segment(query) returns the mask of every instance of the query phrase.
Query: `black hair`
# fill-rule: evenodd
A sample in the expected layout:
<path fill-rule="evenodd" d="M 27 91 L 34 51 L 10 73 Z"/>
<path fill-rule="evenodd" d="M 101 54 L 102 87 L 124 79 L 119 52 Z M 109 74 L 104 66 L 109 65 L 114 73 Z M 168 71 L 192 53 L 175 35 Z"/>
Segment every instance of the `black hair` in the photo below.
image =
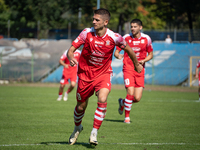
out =
<path fill-rule="evenodd" d="M 132 23 L 136 23 L 140 26 L 142 26 L 142 21 L 139 19 L 134 19 L 130 22 Z"/>
<path fill-rule="evenodd" d="M 101 8 L 99 9 L 94 10 L 94 14 L 98 14 L 101 15 L 106 16 L 109 21 L 111 16 L 110 13 L 107 9 Z"/>

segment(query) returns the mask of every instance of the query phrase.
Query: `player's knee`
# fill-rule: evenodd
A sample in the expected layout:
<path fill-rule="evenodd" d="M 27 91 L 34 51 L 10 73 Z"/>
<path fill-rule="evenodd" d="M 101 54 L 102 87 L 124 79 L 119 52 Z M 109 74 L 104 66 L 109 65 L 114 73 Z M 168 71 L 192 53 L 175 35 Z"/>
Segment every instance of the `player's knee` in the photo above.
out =
<path fill-rule="evenodd" d="M 98 98 L 98 102 L 104 103 L 107 102 L 107 97 L 106 96 L 102 96 Z"/>
<path fill-rule="evenodd" d="M 61 88 L 63 89 L 65 86 L 64 84 L 61 84 L 60 87 Z"/>
<path fill-rule="evenodd" d="M 86 109 L 87 105 L 87 103 L 85 102 L 82 103 L 78 102 L 77 105 L 77 110 L 80 112 L 84 111 Z"/>
<path fill-rule="evenodd" d="M 73 88 L 76 86 L 76 82 L 72 82 L 71 85 Z"/>
<path fill-rule="evenodd" d="M 81 105 L 78 105 L 77 108 L 78 111 L 81 112 L 85 110 L 85 107 Z"/>
<path fill-rule="evenodd" d="M 141 99 L 141 97 L 135 97 L 134 100 L 134 102 L 139 102 Z"/>

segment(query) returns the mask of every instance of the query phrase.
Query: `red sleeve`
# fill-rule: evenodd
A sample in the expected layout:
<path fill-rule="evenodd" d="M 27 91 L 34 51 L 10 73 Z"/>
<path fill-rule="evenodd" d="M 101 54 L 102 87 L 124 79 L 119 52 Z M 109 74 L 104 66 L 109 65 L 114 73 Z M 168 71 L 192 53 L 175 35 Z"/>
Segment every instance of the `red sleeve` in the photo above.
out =
<path fill-rule="evenodd" d="M 87 32 L 88 28 L 87 28 L 83 30 L 79 35 L 72 43 L 72 44 L 75 48 L 79 48 L 81 45 L 85 43 L 86 35 L 87 37 Z"/>

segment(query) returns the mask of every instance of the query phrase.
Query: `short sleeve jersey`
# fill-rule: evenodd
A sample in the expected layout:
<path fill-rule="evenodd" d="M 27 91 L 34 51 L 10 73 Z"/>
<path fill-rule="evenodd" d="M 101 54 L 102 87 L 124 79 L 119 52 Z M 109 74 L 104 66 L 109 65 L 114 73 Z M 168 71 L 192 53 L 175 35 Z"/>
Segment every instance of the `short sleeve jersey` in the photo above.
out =
<path fill-rule="evenodd" d="M 81 55 L 79 60 L 78 71 L 78 76 L 81 80 L 88 81 L 92 81 L 103 74 L 107 73 L 111 73 L 112 71 L 111 65 L 112 57 L 115 46 L 118 46 L 123 49 L 126 45 L 126 41 L 124 40 L 122 36 L 117 33 L 115 33 L 109 29 L 107 27 L 106 32 L 102 37 L 100 37 L 95 33 L 95 29 L 93 27 L 91 28 L 85 28 L 79 35 L 72 43 L 72 45 L 76 48 L 80 47 L 83 43 L 84 44 Z"/>
<path fill-rule="evenodd" d="M 198 68 L 200 68 L 200 60 L 198 60 L 198 62 L 196 66 Z M 199 77 L 200 75 L 200 70 L 199 72 Z"/>
<path fill-rule="evenodd" d="M 153 50 L 151 38 L 147 35 L 143 33 L 142 32 L 140 38 L 134 38 L 132 33 L 128 34 L 127 34 L 123 36 L 123 37 L 135 53 L 138 60 L 139 61 L 145 59 L 147 55 L 147 53 L 152 52 Z M 123 70 L 133 70 L 134 66 L 132 61 L 126 52 L 124 52 L 123 66 Z M 120 52 L 122 49 L 118 47 L 117 48 Z M 144 66 L 145 68 L 145 65 Z"/>
<path fill-rule="evenodd" d="M 71 74 L 75 71 L 77 71 L 77 65 L 73 66 L 74 67 L 70 66 L 70 63 L 67 57 L 67 54 L 68 50 L 66 50 L 61 57 L 60 60 L 64 61 L 64 63 L 69 65 L 69 68 L 65 68 L 64 66 L 63 70 L 63 74 Z M 81 54 L 81 51 L 80 50 L 76 50 L 74 53 L 74 57 L 78 62 Z"/>

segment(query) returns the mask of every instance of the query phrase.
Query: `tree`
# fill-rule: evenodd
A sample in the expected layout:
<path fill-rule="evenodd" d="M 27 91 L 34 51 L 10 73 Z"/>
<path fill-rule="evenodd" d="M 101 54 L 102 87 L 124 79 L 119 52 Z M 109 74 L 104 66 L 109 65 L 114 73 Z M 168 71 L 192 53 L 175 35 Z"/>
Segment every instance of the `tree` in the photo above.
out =
<path fill-rule="evenodd" d="M 8 6 L 6 5 L 4 0 L 0 0 L 0 34 L 4 34 L 4 35 L 8 32 L 4 32 L 7 31 L 8 27 L 8 21 L 10 17 L 11 13 Z"/>
<path fill-rule="evenodd" d="M 198 0 L 189 0 L 191 1 L 185 0 L 143 0 L 144 6 L 145 4 L 148 8 L 151 5 L 155 5 L 156 7 L 154 8 L 157 8 L 151 11 L 154 11 L 157 15 L 157 16 L 169 23 L 168 24 L 169 28 L 173 27 L 182 28 L 186 28 L 193 29 L 193 24 L 197 19 L 200 14 L 200 4 Z"/>

